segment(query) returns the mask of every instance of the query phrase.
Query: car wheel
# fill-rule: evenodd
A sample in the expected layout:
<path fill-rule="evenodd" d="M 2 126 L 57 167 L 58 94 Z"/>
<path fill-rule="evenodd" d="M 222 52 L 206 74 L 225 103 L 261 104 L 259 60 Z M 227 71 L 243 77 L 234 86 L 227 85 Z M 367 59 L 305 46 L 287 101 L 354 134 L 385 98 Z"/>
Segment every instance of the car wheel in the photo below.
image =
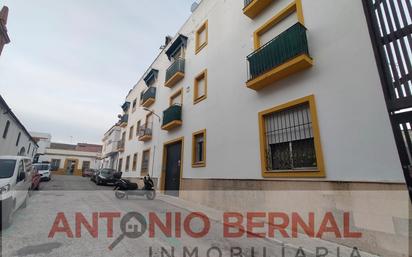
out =
<path fill-rule="evenodd" d="M 36 187 L 35 190 L 39 190 L 40 188 L 40 182 L 39 182 Z"/>
<path fill-rule="evenodd" d="M 100 179 L 97 178 L 96 181 L 96 185 L 100 185 L 101 183 L 100 184 Z"/>
<path fill-rule="evenodd" d="M 116 190 L 115 193 L 116 198 L 120 199 L 124 199 L 126 195 L 126 193 L 122 192 Z"/>
<path fill-rule="evenodd" d="M 0 225 L 1 229 L 6 229 L 10 227 L 12 223 L 13 219 L 13 212 L 11 209 L 9 214 L 5 217 L 3 217 Z"/>

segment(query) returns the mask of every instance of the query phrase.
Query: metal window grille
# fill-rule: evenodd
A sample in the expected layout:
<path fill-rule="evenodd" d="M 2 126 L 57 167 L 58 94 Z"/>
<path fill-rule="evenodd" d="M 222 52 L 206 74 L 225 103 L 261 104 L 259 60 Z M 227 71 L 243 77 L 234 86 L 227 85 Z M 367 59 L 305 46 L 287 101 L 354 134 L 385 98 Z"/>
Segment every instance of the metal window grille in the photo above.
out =
<path fill-rule="evenodd" d="M 313 170 L 317 168 L 317 165 L 311 116 L 308 102 L 288 109 L 272 113 L 264 116 L 265 135 L 266 147 L 266 169 L 271 171 L 286 170 L 299 170 L 308 169 Z"/>
<path fill-rule="evenodd" d="M 195 162 L 203 162 L 203 153 L 204 135 L 202 134 L 200 134 L 195 136 L 195 142 L 196 146 L 195 153 Z"/>

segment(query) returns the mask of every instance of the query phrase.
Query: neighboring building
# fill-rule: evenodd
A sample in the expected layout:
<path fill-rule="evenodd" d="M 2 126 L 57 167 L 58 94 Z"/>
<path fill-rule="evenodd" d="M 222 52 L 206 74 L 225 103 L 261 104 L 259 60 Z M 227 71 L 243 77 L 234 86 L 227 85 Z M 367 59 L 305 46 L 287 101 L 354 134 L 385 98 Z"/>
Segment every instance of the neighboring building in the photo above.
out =
<path fill-rule="evenodd" d="M 393 134 L 366 18 L 361 1 L 297 0 L 251 0 L 237 1 L 203 0 L 174 38 L 166 41 L 166 45 L 142 77 L 126 96 L 119 122 L 124 149 L 120 154 L 118 168 L 124 176 L 132 178 L 150 174 L 159 180 L 158 187 L 167 193 L 225 210 L 240 208 L 238 194 L 228 193 L 224 190 L 310 190 L 319 196 L 304 200 L 305 205 L 316 206 L 323 198 L 324 208 L 338 211 L 342 208 L 351 210 L 356 224 L 378 241 L 407 242 L 407 238 L 393 231 L 402 226 L 394 221 L 406 219 L 398 208 L 390 209 L 387 214 L 393 218 L 381 234 L 380 209 L 361 209 L 375 200 L 383 206 L 393 206 L 395 201 L 400 204 L 408 198 L 404 175 Z M 399 199 L 373 199 L 373 195 L 355 201 L 338 199 L 337 194 L 324 195 L 320 190 L 374 191 L 387 190 L 404 192 Z M 358 240 L 359 246 L 371 251 L 397 257 L 402 248 L 379 244 L 374 249 L 369 242 Z M 271 198 L 269 192 L 261 203 L 262 209 L 284 205 L 286 199 Z M 292 194 L 288 200 L 298 212 L 303 199 L 293 199 Z M 242 203 L 257 202 L 252 193 L 241 199 Z M 404 130 L 411 130 L 408 122 Z"/>
<path fill-rule="evenodd" d="M 1 55 L 4 45 L 9 43 L 10 42 L 10 38 L 9 38 L 6 25 L 7 25 L 8 12 L 9 10 L 7 6 L 3 6 L 0 12 L 0 55 Z"/>
<path fill-rule="evenodd" d="M 119 151 L 122 151 L 124 147 L 124 140 L 122 143 L 121 138 L 121 131 L 120 127 L 116 124 L 115 124 L 104 134 L 104 138 L 102 139 L 103 143 L 102 154 L 102 168 L 106 168 L 117 169 Z"/>
<path fill-rule="evenodd" d="M 34 157 L 37 152 L 38 146 L 25 127 L 20 121 L 7 104 L 0 94 L 0 155 L 19 155 L 23 156 Z"/>
<path fill-rule="evenodd" d="M 50 147 L 51 141 L 51 134 L 47 133 L 35 132 L 30 132 L 30 133 L 32 137 L 36 142 L 38 146 L 37 154 L 45 154 L 46 149 Z"/>
<path fill-rule="evenodd" d="M 58 143 L 54 143 L 52 142 L 49 148 L 46 148 L 45 155 L 40 158 L 39 161 L 47 161 L 51 163 L 52 169 L 56 171 L 54 174 L 69 175 L 82 175 L 82 170 L 91 168 L 92 169 L 97 169 L 100 167 L 102 146 L 93 144 L 79 143 L 77 145 Z"/>

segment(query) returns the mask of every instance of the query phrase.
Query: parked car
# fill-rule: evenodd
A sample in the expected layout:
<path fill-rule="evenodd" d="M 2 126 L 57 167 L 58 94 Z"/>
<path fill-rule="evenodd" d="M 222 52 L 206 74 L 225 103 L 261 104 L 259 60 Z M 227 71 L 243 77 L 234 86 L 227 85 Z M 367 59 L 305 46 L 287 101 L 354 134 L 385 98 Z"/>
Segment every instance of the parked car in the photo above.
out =
<path fill-rule="evenodd" d="M 99 173 L 99 170 L 95 170 L 91 176 L 90 179 L 92 181 L 95 183 L 96 183 L 96 179 Z"/>
<path fill-rule="evenodd" d="M 32 165 L 35 167 L 33 168 L 37 170 L 41 177 L 41 180 L 44 181 L 44 180 L 49 181 L 51 180 L 51 165 L 48 163 L 37 163 Z"/>
<path fill-rule="evenodd" d="M 33 168 L 31 159 L 23 156 L 0 156 L 0 186 L 1 214 L 1 227 L 4 228 L 9 226 L 12 222 L 12 218 L 15 212 L 21 207 L 26 207 L 29 194 L 28 193 L 32 183 L 32 176 Z"/>
<path fill-rule="evenodd" d="M 92 177 L 96 170 L 92 169 L 84 169 L 82 172 L 82 177 Z"/>
<path fill-rule="evenodd" d="M 32 179 L 31 188 L 29 189 L 34 190 L 39 190 L 41 180 L 41 176 L 39 172 L 34 168 L 33 167 L 32 175 Z"/>
<path fill-rule="evenodd" d="M 113 176 L 117 171 L 113 169 L 101 169 L 96 177 L 96 184 L 99 185 L 113 184 L 118 180 Z"/>

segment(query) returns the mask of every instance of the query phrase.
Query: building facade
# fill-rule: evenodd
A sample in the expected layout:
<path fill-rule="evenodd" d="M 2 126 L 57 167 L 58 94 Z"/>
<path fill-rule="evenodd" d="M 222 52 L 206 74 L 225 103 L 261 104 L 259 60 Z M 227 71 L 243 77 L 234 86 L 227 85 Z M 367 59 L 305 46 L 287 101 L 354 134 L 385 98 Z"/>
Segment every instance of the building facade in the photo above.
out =
<path fill-rule="evenodd" d="M 50 162 L 52 169 L 55 171 L 54 174 L 65 175 L 72 175 L 81 176 L 83 170 L 88 169 L 96 169 L 100 168 L 101 164 L 101 157 L 102 145 L 97 145 L 91 144 L 79 143 L 75 145 L 70 144 L 54 143 L 52 142 L 49 148 L 46 148 L 44 155 L 39 158 L 39 162 L 45 161 Z"/>
<path fill-rule="evenodd" d="M 10 43 L 10 38 L 9 38 L 6 25 L 7 25 L 8 13 L 9 10 L 7 6 L 3 6 L 1 10 L 0 11 L 0 55 L 1 55 L 4 45 Z"/>
<path fill-rule="evenodd" d="M 121 128 L 116 124 L 115 124 L 105 133 L 103 138 L 102 140 L 103 144 L 102 153 L 102 159 L 101 168 L 104 168 L 117 169 L 119 152 L 123 150 L 124 140 L 122 143 L 121 138 Z"/>
<path fill-rule="evenodd" d="M 35 141 L 24 126 L 13 112 L 1 95 L 0 96 L 0 127 L 1 131 L 0 144 L 0 155 L 19 155 L 23 156 L 34 157 L 37 152 L 38 146 Z"/>
<path fill-rule="evenodd" d="M 309 190 L 314 194 L 319 190 L 341 191 L 390 190 L 402 192 L 398 204 L 408 198 L 405 181 L 380 84 L 380 78 L 361 1 L 259 0 L 231 1 L 203 0 L 174 37 L 167 40 L 164 48 L 141 78 L 127 95 L 122 107 L 123 113 L 119 122 L 124 149 L 120 154 L 118 168 L 124 176 L 132 178 L 149 174 L 158 179 L 158 188 L 170 194 L 222 209 L 229 209 L 239 202 L 234 194 L 224 193 L 228 190 Z M 364 198 L 362 204 L 355 206 L 350 200 L 342 201 L 331 197 L 322 207 L 343 206 L 353 211 L 357 224 L 377 240 L 388 238 L 405 246 L 406 237 L 396 232 L 397 224 L 389 222 L 383 229 L 381 222 L 371 222 L 372 214 L 365 215 L 361 205 L 367 206 L 371 198 Z M 379 245 L 373 249 L 366 239 L 363 246 L 368 251 L 400 256 L 401 247 Z M 274 201 L 262 201 L 262 206 L 283 206 L 285 198 Z M 316 196 L 304 200 L 311 205 L 326 197 L 322 191 Z M 387 215 L 404 220 L 409 217 L 397 210 Z M 391 207 L 393 200 L 375 199 Z M 253 201 L 253 196 L 247 195 L 241 201 Z M 263 199 L 272 197 L 270 191 Z"/>

